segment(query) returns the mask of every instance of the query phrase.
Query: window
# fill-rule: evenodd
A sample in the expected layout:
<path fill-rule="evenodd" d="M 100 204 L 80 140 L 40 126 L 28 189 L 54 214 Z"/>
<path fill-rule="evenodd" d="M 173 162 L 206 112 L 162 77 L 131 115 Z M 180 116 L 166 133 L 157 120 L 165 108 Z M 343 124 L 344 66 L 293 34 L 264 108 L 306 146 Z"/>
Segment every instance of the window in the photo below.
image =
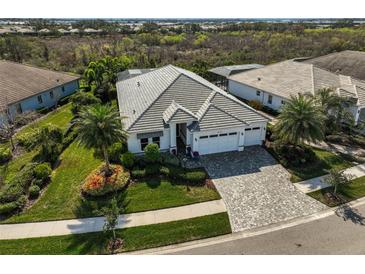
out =
<path fill-rule="evenodd" d="M 148 145 L 148 138 L 142 138 L 143 139 L 140 139 L 141 149 L 143 152 L 144 148 Z"/>
<path fill-rule="evenodd" d="M 207 139 L 209 137 L 207 136 L 200 136 L 200 139 Z"/>
<path fill-rule="evenodd" d="M 63 85 L 61 89 L 62 89 L 62 92 L 65 92 L 65 87 Z"/>
<path fill-rule="evenodd" d="M 158 145 L 159 148 L 160 146 L 160 137 L 153 137 L 152 140 L 152 142 Z"/>
<path fill-rule="evenodd" d="M 208 137 L 213 138 L 218 137 L 218 134 L 213 134 L 215 135 L 211 135 Z"/>
<path fill-rule="evenodd" d="M 43 103 L 43 100 L 41 95 L 40 95 L 38 96 L 37 97 L 38 103 L 41 104 Z"/>
<path fill-rule="evenodd" d="M 261 93 L 258 89 L 256 92 L 257 97 L 258 95 L 259 97 Z"/>
<path fill-rule="evenodd" d="M 222 133 L 224 134 L 220 134 L 219 136 L 227 136 L 227 133 Z"/>
<path fill-rule="evenodd" d="M 19 104 L 16 104 L 16 111 L 19 115 L 20 114 L 23 112 L 22 109 L 20 102 Z"/>
<path fill-rule="evenodd" d="M 249 128 L 246 128 L 245 131 L 251 131 L 253 129 Z"/>
<path fill-rule="evenodd" d="M 233 132 L 229 133 L 230 136 L 235 135 L 237 135 L 237 132 Z"/>
<path fill-rule="evenodd" d="M 54 94 L 53 91 L 50 91 L 49 95 L 50 93 L 50 98 L 53 99 L 54 98 Z"/>
<path fill-rule="evenodd" d="M 253 130 L 260 130 L 260 127 L 255 127 L 253 128 L 251 129 Z"/>
<path fill-rule="evenodd" d="M 272 95 L 269 95 L 268 98 L 268 103 L 271 104 L 272 104 L 272 99 L 273 99 Z"/>
<path fill-rule="evenodd" d="M 284 105 L 285 105 L 286 102 L 283 100 L 281 100 L 281 104 Z"/>

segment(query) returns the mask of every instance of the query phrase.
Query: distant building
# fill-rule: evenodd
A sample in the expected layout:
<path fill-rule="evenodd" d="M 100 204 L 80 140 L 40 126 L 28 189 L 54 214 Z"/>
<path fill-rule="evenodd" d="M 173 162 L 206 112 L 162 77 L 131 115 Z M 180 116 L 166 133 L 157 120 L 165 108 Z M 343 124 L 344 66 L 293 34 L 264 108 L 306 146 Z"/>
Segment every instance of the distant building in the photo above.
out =
<path fill-rule="evenodd" d="M 7 115 L 6 116 L 6 111 L 12 119 L 18 114 L 44 108 L 49 108 L 55 105 L 58 100 L 64 97 L 72 94 L 77 91 L 79 86 L 78 82 L 81 77 L 65 73 L 35 67 L 18 63 L 0 60 L 0 123 L 2 123 Z"/>
<path fill-rule="evenodd" d="M 216 67 L 209 70 L 209 71 L 213 76 L 213 83 L 222 89 L 226 91 L 227 90 L 228 82 L 228 77 L 235 74 L 246 71 L 263 67 L 263 65 L 257 64 L 245 64 L 241 65 L 236 65 L 226 66 Z"/>

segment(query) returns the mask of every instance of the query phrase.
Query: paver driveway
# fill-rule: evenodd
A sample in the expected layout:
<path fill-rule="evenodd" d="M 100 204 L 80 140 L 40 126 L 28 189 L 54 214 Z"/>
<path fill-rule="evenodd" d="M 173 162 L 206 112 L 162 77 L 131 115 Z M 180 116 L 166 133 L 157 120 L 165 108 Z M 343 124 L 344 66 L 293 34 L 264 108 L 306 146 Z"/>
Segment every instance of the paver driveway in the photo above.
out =
<path fill-rule="evenodd" d="M 290 175 L 266 150 L 260 147 L 250 147 L 241 152 L 232 152 L 208 155 L 200 157 L 202 164 L 207 170 L 226 205 L 233 231 L 241 231 L 247 229 L 271 224 L 297 217 L 307 215 L 323 210 L 326 206 L 297 190 L 293 184 L 289 181 Z"/>

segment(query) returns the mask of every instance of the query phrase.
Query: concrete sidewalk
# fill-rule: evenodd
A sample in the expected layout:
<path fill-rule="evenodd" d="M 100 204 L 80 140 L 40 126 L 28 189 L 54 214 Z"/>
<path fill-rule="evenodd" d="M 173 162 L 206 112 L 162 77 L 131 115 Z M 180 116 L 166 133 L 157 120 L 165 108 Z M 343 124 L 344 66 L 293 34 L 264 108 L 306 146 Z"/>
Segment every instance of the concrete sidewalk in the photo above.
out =
<path fill-rule="evenodd" d="M 67 220 L 42 222 L 15 224 L 8 224 L 0 225 L 0 240 L 9 239 L 14 239 L 29 238 L 77 234 L 102 231 L 105 218 L 103 217 L 95 217 L 93 218 L 75 219 Z M 125 228 L 162 223 L 186 219 L 219 213 L 227 211 L 224 202 L 221 200 L 215 200 L 206 202 L 172 208 L 129 214 L 120 215 L 118 222 L 118 228 Z"/>
<path fill-rule="evenodd" d="M 323 175 L 325 176 L 322 176 L 303 181 L 294 184 L 299 190 L 305 193 L 308 193 L 325 188 L 330 186 L 328 184 L 324 182 L 324 180 L 327 175 Z M 348 175 L 352 176 L 352 179 L 358 178 L 364 176 L 365 176 L 365 164 L 362 164 L 346 169 L 344 173 Z"/>

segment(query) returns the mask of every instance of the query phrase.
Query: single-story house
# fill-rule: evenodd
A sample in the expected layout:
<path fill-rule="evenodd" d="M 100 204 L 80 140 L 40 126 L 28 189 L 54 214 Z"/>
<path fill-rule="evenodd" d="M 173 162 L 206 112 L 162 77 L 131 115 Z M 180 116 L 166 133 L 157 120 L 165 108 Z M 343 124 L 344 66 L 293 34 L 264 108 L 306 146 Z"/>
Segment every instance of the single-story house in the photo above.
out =
<path fill-rule="evenodd" d="M 13 62 L 0 60 L 0 123 L 8 116 L 13 119 L 18 114 L 44 108 L 48 108 L 54 106 L 58 100 L 77 91 L 80 77 L 66 73 L 54 71 Z M 4 115 L 6 111 L 10 115 Z"/>
<path fill-rule="evenodd" d="M 356 104 L 350 110 L 354 116 L 356 123 L 363 114 L 360 114 L 365 111 L 365 82 L 352 77 L 334 73 L 317 67 L 312 64 L 297 61 L 293 59 L 285 61 L 265 66 L 265 67 L 246 72 L 240 73 L 229 77 L 229 85 L 228 89 L 229 93 L 246 100 L 256 100 L 260 102 L 264 105 L 276 110 L 280 109 L 290 97 L 291 95 L 295 96 L 300 93 L 314 95 L 319 89 L 326 88 L 330 88 L 340 95 L 346 97 L 352 98 Z"/>
<path fill-rule="evenodd" d="M 196 74 L 178 67 L 168 65 L 163 67 L 135 76 L 129 79 L 117 82 L 118 103 L 121 116 L 125 116 L 124 125 L 129 134 L 128 141 L 128 150 L 134 153 L 142 153 L 149 143 L 157 143 L 162 151 L 169 151 L 173 153 L 190 153 L 194 155 L 198 155 L 230 151 L 242 151 L 245 146 L 260 145 L 265 138 L 267 119 L 255 110 Z"/>
<path fill-rule="evenodd" d="M 235 65 L 216 67 L 209 70 L 212 76 L 212 82 L 216 85 L 222 89 L 226 91 L 227 90 L 228 82 L 228 77 L 235 74 L 246 71 L 263 67 L 263 65 L 257 64 L 243 64 L 241 65 Z"/>
<path fill-rule="evenodd" d="M 365 52 L 360 51 L 344 50 L 346 51 L 336 52 L 322 56 L 311 58 L 304 59 L 303 62 L 315 65 L 315 66 L 335 73 L 339 73 L 345 75 L 365 81 Z"/>

